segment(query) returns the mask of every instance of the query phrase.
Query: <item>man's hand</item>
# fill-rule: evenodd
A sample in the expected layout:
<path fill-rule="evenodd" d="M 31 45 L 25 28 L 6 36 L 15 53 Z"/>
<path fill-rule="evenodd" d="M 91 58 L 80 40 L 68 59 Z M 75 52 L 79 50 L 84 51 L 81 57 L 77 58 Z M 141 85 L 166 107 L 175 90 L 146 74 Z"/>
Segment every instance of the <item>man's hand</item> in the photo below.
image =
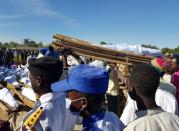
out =
<path fill-rule="evenodd" d="M 61 53 L 65 56 L 71 55 L 72 54 L 72 50 L 71 49 L 67 47 L 63 47 L 63 49 L 59 52 Z"/>

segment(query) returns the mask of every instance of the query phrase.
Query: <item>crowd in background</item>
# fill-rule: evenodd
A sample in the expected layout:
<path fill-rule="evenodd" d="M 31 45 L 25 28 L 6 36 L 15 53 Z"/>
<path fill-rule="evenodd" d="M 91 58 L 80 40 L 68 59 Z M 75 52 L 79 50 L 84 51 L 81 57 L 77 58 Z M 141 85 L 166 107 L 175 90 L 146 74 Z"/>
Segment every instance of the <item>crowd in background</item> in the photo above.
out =
<path fill-rule="evenodd" d="M 10 66 L 14 64 L 18 65 L 22 65 L 20 64 L 25 65 L 26 63 L 26 61 L 28 56 L 32 56 L 37 57 L 39 52 L 38 50 L 21 49 L 12 49 L 4 48 L 0 48 L 0 65 L 4 65 L 9 68 L 12 67 Z"/>
<path fill-rule="evenodd" d="M 32 128 L 36 130 L 46 130 L 59 131 L 57 130 L 71 131 L 77 123 L 82 124 L 84 131 L 119 131 L 124 129 L 126 131 L 136 131 L 140 130 L 153 131 L 166 131 L 170 130 L 175 131 L 179 130 L 179 67 L 179 56 L 175 56 L 167 53 L 161 58 L 156 58 L 151 61 L 151 64 L 137 64 L 129 68 L 127 66 L 108 63 L 106 62 L 84 58 L 73 54 L 69 51 L 55 51 L 50 45 L 49 49 L 45 48 L 38 50 L 31 50 L 19 49 L 15 50 L 9 49 L 1 49 L 0 55 L 1 61 L 1 65 L 4 65 L 10 69 L 13 65 L 26 65 L 29 71 L 32 87 L 37 97 L 37 103 L 34 109 L 27 115 L 22 122 L 21 129 L 23 131 L 28 130 Z M 33 117 L 36 113 L 41 111 L 44 112 L 42 116 L 36 119 Z M 126 92 L 122 94 L 127 100 L 123 102 L 121 95 L 121 93 L 125 87 Z M 69 66 L 69 70 L 63 78 L 62 78 L 67 66 Z M 32 126 L 28 126 L 32 124 L 28 124 L 35 119 L 36 123 Z"/>

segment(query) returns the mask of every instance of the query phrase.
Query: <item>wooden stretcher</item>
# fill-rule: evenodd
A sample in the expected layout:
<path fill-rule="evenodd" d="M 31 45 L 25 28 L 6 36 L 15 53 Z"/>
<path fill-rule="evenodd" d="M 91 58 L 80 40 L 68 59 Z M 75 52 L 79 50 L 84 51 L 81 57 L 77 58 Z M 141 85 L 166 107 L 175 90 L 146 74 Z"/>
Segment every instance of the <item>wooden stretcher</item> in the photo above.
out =
<path fill-rule="evenodd" d="M 58 49 L 67 47 L 71 49 L 75 54 L 82 56 L 99 60 L 101 60 L 112 63 L 116 63 L 120 64 L 131 65 L 134 63 L 150 63 L 151 60 L 155 58 L 154 57 L 144 56 L 131 53 L 122 51 L 115 50 L 99 46 L 91 44 L 91 43 L 81 40 L 65 36 L 57 34 L 52 37 L 56 39 L 56 41 L 53 41 L 52 44 L 54 47 Z"/>

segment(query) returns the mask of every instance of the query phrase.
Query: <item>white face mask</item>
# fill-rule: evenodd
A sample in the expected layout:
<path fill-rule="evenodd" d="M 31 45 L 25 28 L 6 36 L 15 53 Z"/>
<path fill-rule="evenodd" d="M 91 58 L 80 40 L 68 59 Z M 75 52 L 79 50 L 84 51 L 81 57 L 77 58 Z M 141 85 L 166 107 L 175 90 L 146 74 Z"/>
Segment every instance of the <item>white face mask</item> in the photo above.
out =
<path fill-rule="evenodd" d="M 71 103 L 72 103 L 70 99 L 69 98 L 65 98 L 66 108 L 66 109 L 70 109 Z"/>
<path fill-rule="evenodd" d="M 72 112 L 70 109 L 72 102 L 78 101 L 83 99 L 87 100 L 85 99 L 87 98 L 83 97 L 75 100 L 70 100 L 69 98 L 65 98 L 66 105 L 66 109 L 70 110 L 70 111 L 72 114 L 80 116 L 80 112 L 85 108 L 87 107 L 85 106 L 83 106 L 82 110 L 81 108 L 79 112 Z"/>

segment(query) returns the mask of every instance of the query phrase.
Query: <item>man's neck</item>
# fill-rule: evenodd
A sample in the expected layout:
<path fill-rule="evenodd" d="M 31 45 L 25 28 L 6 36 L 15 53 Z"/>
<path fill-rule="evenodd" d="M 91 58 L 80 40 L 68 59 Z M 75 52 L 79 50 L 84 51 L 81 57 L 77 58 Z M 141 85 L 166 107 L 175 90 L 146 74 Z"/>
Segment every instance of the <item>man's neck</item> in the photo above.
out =
<path fill-rule="evenodd" d="M 46 93 L 36 93 L 36 100 L 38 101 L 42 95 L 43 96 L 44 94 L 48 94 Z"/>
<path fill-rule="evenodd" d="M 158 107 L 155 101 L 155 97 L 154 99 L 150 98 L 144 98 L 140 99 L 136 101 L 137 103 L 137 105 L 138 111 L 143 110 L 153 109 L 157 109 Z"/>
<path fill-rule="evenodd" d="M 168 71 L 166 71 L 164 75 L 172 75 L 172 73 Z"/>
<path fill-rule="evenodd" d="M 103 111 L 102 108 L 100 109 L 98 109 L 90 111 L 86 110 L 83 112 L 82 111 L 82 116 L 84 119 L 89 117 L 90 116 L 94 114 L 96 114 Z"/>

